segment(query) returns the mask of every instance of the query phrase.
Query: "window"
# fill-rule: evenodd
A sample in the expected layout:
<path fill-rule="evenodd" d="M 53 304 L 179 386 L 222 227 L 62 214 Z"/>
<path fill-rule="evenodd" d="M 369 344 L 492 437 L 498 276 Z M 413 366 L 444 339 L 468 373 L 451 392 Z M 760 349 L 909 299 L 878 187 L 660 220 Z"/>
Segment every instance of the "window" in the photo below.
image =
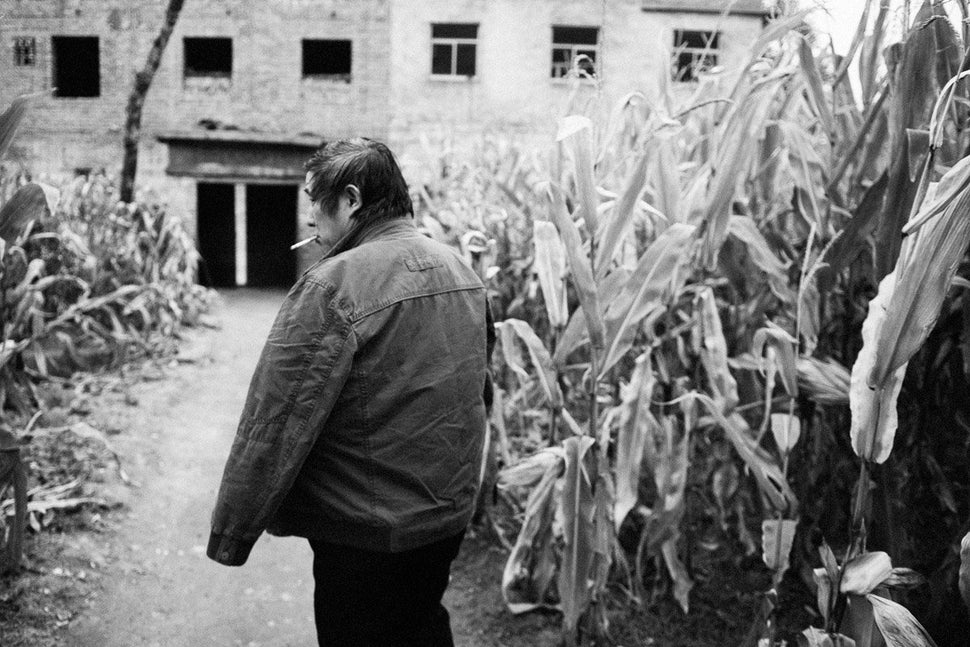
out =
<path fill-rule="evenodd" d="M 594 76 L 597 59 L 599 28 L 595 27 L 560 26 L 552 26 L 552 57 L 551 74 L 552 78 L 564 78 L 572 68 L 577 56 L 581 57 L 576 64 L 583 75 Z"/>
<path fill-rule="evenodd" d="M 52 36 L 52 78 L 57 97 L 100 97 L 100 58 L 98 37 Z"/>
<path fill-rule="evenodd" d="M 471 77 L 476 74 L 476 53 L 478 24 L 441 23 L 432 25 L 432 75 L 464 76 Z"/>
<path fill-rule="evenodd" d="M 13 54 L 15 66 L 36 66 L 36 41 L 34 37 L 15 37 L 13 40 Z"/>
<path fill-rule="evenodd" d="M 343 81 L 349 83 L 351 78 L 352 44 L 351 40 L 310 40 L 304 39 L 302 43 L 302 74 L 304 78 L 319 78 Z"/>
<path fill-rule="evenodd" d="M 700 73 L 718 65 L 718 52 L 720 32 L 710 31 L 674 30 L 674 46 L 673 77 L 675 81 L 696 81 Z"/>
<path fill-rule="evenodd" d="M 184 47 L 184 77 L 209 77 L 230 78 L 232 71 L 232 39 L 224 37 L 187 37 L 183 39 Z"/>

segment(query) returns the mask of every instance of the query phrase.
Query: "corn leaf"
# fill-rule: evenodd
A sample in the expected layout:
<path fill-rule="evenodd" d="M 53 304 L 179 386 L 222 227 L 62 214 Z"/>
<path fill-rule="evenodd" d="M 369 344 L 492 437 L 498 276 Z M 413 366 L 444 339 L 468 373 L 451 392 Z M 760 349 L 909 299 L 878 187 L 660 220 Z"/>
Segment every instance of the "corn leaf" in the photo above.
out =
<path fill-rule="evenodd" d="M 961 596 L 968 609 L 970 609 L 970 531 L 962 538 L 960 552 L 961 564 L 959 570 L 959 588 Z"/>
<path fill-rule="evenodd" d="M 939 315 L 946 293 L 970 242 L 970 157 L 966 157 L 945 175 L 937 189 L 937 199 L 949 198 L 950 203 L 941 214 L 925 223 L 913 243 L 908 242 L 894 273 L 897 279 L 895 288 L 886 306 L 888 312 L 879 333 L 875 347 L 875 360 L 866 381 L 870 387 L 877 387 L 913 356 L 929 335 Z"/>
<path fill-rule="evenodd" d="M 654 207 L 667 218 L 669 222 L 679 222 L 683 220 L 680 210 L 680 183 L 676 157 L 673 148 L 673 143 L 669 137 L 662 137 L 655 140 L 653 153 L 651 157 L 651 166 L 649 174 L 654 195 Z"/>
<path fill-rule="evenodd" d="M 727 355 L 727 346 L 713 290 L 708 286 L 698 292 L 694 307 L 700 324 L 693 331 L 698 340 L 699 353 L 713 398 L 726 414 L 738 404 L 737 384 L 728 366 Z"/>
<path fill-rule="evenodd" d="M 780 583 L 784 574 L 790 566 L 790 556 L 798 521 L 794 519 L 767 519 L 762 521 L 762 555 L 765 565 L 773 571 L 773 581 L 776 588 Z"/>
<path fill-rule="evenodd" d="M 868 247 L 864 239 L 872 230 L 886 192 L 888 181 L 888 174 L 884 172 L 867 190 L 849 221 L 824 248 L 810 275 L 817 281 L 820 290 L 824 292 L 833 284 L 837 275 L 857 258 L 860 253 Z"/>
<path fill-rule="evenodd" d="M 829 634 L 823 630 L 815 627 L 810 627 L 803 630 L 798 637 L 798 647 L 855 647 L 855 643 L 850 639 L 846 639 L 847 642 L 841 640 L 837 646 Z"/>
<path fill-rule="evenodd" d="M 666 308 L 665 300 L 686 282 L 689 273 L 687 269 L 691 260 L 690 250 L 693 246 L 695 227 L 690 225 L 674 224 L 662 233 L 648 248 L 641 257 L 636 268 L 616 298 L 611 301 L 605 315 L 607 351 L 599 374 L 605 374 L 631 347 L 642 322 L 651 311 Z"/>
<path fill-rule="evenodd" d="M 796 416 L 785 413 L 772 413 L 770 420 L 772 433 L 779 450 L 784 454 L 790 453 L 799 440 L 800 432 L 800 419 Z"/>
<path fill-rule="evenodd" d="M 877 626 L 888 647 L 936 647 L 935 643 L 925 629 L 907 609 L 901 605 L 888 599 L 870 593 L 866 598 L 872 606 L 873 615 Z"/>
<path fill-rule="evenodd" d="M 809 92 L 813 104 L 826 132 L 830 136 L 834 136 L 835 130 L 834 118 L 823 88 L 821 77 L 807 39 L 801 38 L 799 44 L 799 60 L 802 72 L 808 84 Z"/>
<path fill-rule="evenodd" d="M 647 167 L 649 156 L 646 152 L 640 152 L 639 158 L 626 182 L 619 199 L 615 201 L 609 220 L 605 223 L 603 234 L 598 241 L 596 252 L 595 272 L 597 280 L 601 280 L 610 269 L 611 262 L 628 233 L 632 229 L 636 204 L 646 184 Z"/>
<path fill-rule="evenodd" d="M 744 418 L 735 413 L 729 416 L 724 416 L 713 400 L 703 394 L 695 394 L 691 396 L 704 405 L 716 423 L 723 431 L 742 459 L 751 471 L 764 495 L 768 498 L 775 510 L 793 515 L 797 507 L 797 500 L 778 465 L 767 452 L 756 443 Z"/>
<path fill-rule="evenodd" d="M 519 614 L 539 608 L 558 608 L 549 601 L 555 560 L 552 544 L 554 540 L 552 528 L 556 508 L 555 487 L 562 469 L 563 462 L 561 457 L 548 465 L 539 483 L 531 493 L 527 502 L 523 524 L 515 544 L 503 571 L 502 584 L 503 599 L 512 613 Z"/>
<path fill-rule="evenodd" d="M 913 174 L 909 166 L 912 154 L 906 129 L 924 129 L 928 126 L 933 106 L 943 82 L 955 73 L 955 68 L 948 74 L 939 72 L 941 67 L 948 70 L 953 66 L 953 57 L 961 51 L 943 8 L 927 0 L 922 5 L 903 46 L 900 60 L 892 72 L 889 116 L 890 156 L 892 163 L 887 194 L 876 235 L 876 278 L 880 279 L 893 270 L 900 252 L 902 228 L 908 218 L 918 191 L 919 183 L 909 180 Z"/>
<path fill-rule="evenodd" d="M 790 396 L 797 397 L 798 393 L 798 371 L 795 353 L 796 342 L 794 338 L 781 328 L 769 321 L 767 327 L 759 328 L 754 334 L 752 344 L 752 354 L 757 358 L 761 358 L 767 347 L 774 350 L 773 358 L 782 380 L 783 386 Z"/>
<path fill-rule="evenodd" d="M 556 379 L 556 371 L 551 356 L 546 348 L 527 322 L 516 319 L 508 319 L 498 324 L 502 332 L 503 352 L 509 346 L 514 345 L 514 341 L 511 337 L 512 332 L 524 343 L 528 351 L 531 362 L 536 370 L 542 390 L 548 403 L 557 409 L 562 407 L 562 394 Z"/>
<path fill-rule="evenodd" d="M 4 113 L 0 117 L 0 161 L 5 156 L 25 115 L 31 96 L 20 96 L 15 99 Z"/>
<path fill-rule="evenodd" d="M 794 302 L 795 295 L 789 284 L 785 266 L 774 253 L 752 219 L 744 216 L 732 216 L 729 225 L 729 234 L 745 245 L 751 262 L 765 274 L 769 285 L 773 293 L 780 299 L 789 303 Z"/>
<path fill-rule="evenodd" d="M 566 326 L 568 317 L 565 285 L 566 265 L 565 251 L 554 224 L 550 222 L 537 220 L 533 224 L 533 238 L 535 250 L 535 267 L 550 324 L 554 329 Z"/>
<path fill-rule="evenodd" d="M 593 160 L 593 126 L 589 118 L 579 115 L 570 115 L 563 119 L 556 137 L 557 142 L 564 142 L 569 145 L 573 156 L 579 204 L 591 239 L 595 238 L 598 231 L 597 208 L 598 200 L 594 175 Z"/>
<path fill-rule="evenodd" d="M 669 573 L 674 583 L 674 596 L 685 613 L 689 613 L 689 594 L 694 585 L 685 567 L 678 554 L 676 540 L 669 539 L 662 544 L 662 554 Z"/>
<path fill-rule="evenodd" d="M 649 434 L 647 426 L 655 423 L 649 411 L 650 400 L 655 382 L 650 364 L 649 355 L 644 354 L 637 358 L 636 365 L 628 384 L 621 389 L 622 398 L 620 423 L 616 443 L 616 462 L 615 469 L 616 491 L 614 506 L 614 520 L 617 532 L 629 513 L 637 505 L 641 470 L 644 454 L 645 443 Z"/>
<path fill-rule="evenodd" d="M 589 260 L 584 252 L 581 238 L 575 223 L 566 212 L 561 196 L 556 195 L 553 200 L 552 218 L 564 244 L 567 259 L 583 313 L 592 346 L 596 348 L 603 348 L 605 336 L 604 326 L 599 307 L 597 290 Z"/>
<path fill-rule="evenodd" d="M 877 296 L 869 303 L 869 312 L 862 326 L 863 345 L 852 368 L 849 394 L 851 418 L 850 435 L 853 448 L 857 455 L 867 460 L 882 464 L 889 456 L 898 422 L 896 404 L 907 365 L 899 366 L 890 377 L 881 381 L 875 390 L 866 383 L 875 363 L 876 345 L 880 337 L 880 332 L 888 315 L 887 308 L 892 299 L 895 277 L 894 273 L 885 277 L 880 284 Z"/>
<path fill-rule="evenodd" d="M 840 592 L 845 594 L 866 595 L 882 584 L 892 573 L 893 569 L 889 555 L 881 551 L 861 553 L 844 565 L 840 587 Z"/>
<path fill-rule="evenodd" d="M 44 218 L 45 214 L 53 212 L 52 203 L 56 207 L 57 198 L 55 189 L 36 183 L 28 183 L 18 189 L 8 201 L 0 209 L 0 237 L 8 244 L 12 244 L 22 234 L 30 222 L 38 222 Z"/>
<path fill-rule="evenodd" d="M 565 329 L 559 338 L 557 342 L 554 360 L 557 365 L 563 365 L 570 354 L 583 344 L 589 342 L 585 316 L 581 308 L 571 315 Z M 600 305 L 601 309 L 615 300 L 627 284 L 632 272 L 621 267 L 617 267 L 600 282 L 597 287 L 598 304 L 605 304 Z"/>
<path fill-rule="evenodd" d="M 590 449 L 596 443 L 592 437 L 584 436 L 567 438 L 563 443 L 565 454 L 565 470 L 562 497 L 560 501 L 564 543 L 559 578 L 559 590 L 563 615 L 563 630 L 568 642 L 576 633 L 579 619 L 589 605 L 590 593 L 589 581 L 595 544 L 594 531 L 594 498 L 592 473 L 596 472 Z"/>
<path fill-rule="evenodd" d="M 511 466 L 502 469 L 498 475 L 497 484 L 501 487 L 523 487 L 530 488 L 536 485 L 553 466 L 560 465 L 563 459 L 563 452 L 561 447 L 547 447 L 539 451 Z"/>

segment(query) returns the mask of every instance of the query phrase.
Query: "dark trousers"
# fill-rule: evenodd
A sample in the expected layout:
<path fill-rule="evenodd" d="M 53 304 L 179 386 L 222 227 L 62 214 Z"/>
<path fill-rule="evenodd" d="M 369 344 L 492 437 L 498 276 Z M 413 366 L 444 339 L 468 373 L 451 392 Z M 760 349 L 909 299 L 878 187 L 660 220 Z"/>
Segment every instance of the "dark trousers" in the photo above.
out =
<path fill-rule="evenodd" d="M 310 544 L 314 552 L 313 573 L 315 581 L 314 606 L 318 642 L 321 647 L 453 647 L 449 615 L 440 602 L 448 583 L 451 563 L 457 555 L 465 532 L 456 536 L 407 552 L 393 553 L 377 552 L 312 540 Z"/>

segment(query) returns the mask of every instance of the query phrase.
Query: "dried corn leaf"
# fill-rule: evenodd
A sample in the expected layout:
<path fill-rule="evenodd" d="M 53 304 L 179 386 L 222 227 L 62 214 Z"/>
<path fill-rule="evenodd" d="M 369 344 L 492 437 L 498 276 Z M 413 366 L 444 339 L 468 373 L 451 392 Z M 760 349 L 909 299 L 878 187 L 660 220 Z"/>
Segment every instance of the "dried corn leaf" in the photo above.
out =
<path fill-rule="evenodd" d="M 503 571 L 502 584 L 503 599 L 512 613 L 519 614 L 539 608 L 557 608 L 551 601 L 550 588 L 553 580 L 550 573 L 554 571 L 555 561 L 552 526 L 556 508 L 555 485 L 562 469 L 561 458 L 548 466 L 539 483 L 529 496 L 522 527 Z"/>
<path fill-rule="evenodd" d="M 790 556 L 798 523 L 797 519 L 767 519 L 762 521 L 762 555 L 765 565 L 774 572 L 773 577 L 774 588 L 777 588 L 790 565 Z"/>
<path fill-rule="evenodd" d="M 698 292 L 694 306 L 700 324 L 694 330 L 694 335 L 699 337 L 698 341 L 699 353 L 713 397 L 725 413 L 731 411 L 738 403 L 737 384 L 728 366 L 727 357 L 727 346 L 713 290 L 709 287 L 705 287 Z"/>
<path fill-rule="evenodd" d="M 591 593 L 589 583 L 595 545 L 594 528 L 594 515 L 595 511 L 593 485 L 595 470 L 594 454 L 590 451 L 595 444 L 594 439 L 588 436 L 567 438 L 563 443 L 565 454 L 565 470 L 562 497 L 560 502 L 563 527 L 563 546 L 559 578 L 559 590 L 563 615 L 563 630 L 565 636 L 575 636 L 579 619 L 589 605 Z"/>
<path fill-rule="evenodd" d="M 614 521 L 617 532 L 629 513 L 637 505 L 641 470 L 648 433 L 647 425 L 656 424 L 649 410 L 650 402 L 655 382 L 649 356 L 645 354 L 636 359 L 636 365 L 628 384 L 621 388 L 622 399 L 620 420 L 616 443 L 616 462 L 615 469 L 616 491 L 614 506 Z"/>
<path fill-rule="evenodd" d="M 862 326 L 863 345 L 852 368 L 849 393 L 851 417 L 850 435 L 853 448 L 857 455 L 867 460 L 882 464 L 890 454 L 898 421 L 896 405 L 906 368 L 905 364 L 900 367 L 887 379 L 882 380 L 878 388 L 873 389 L 865 382 L 875 363 L 876 345 L 880 337 L 880 331 L 887 316 L 887 307 L 892 300 L 895 277 L 893 272 L 881 281 L 877 296 L 870 302 L 868 315 Z"/>
<path fill-rule="evenodd" d="M 791 452 L 798 441 L 800 436 L 800 419 L 796 416 L 785 413 L 773 413 L 770 418 L 772 434 L 779 449 L 783 454 L 787 454 Z"/>
<path fill-rule="evenodd" d="M 877 387 L 913 356 L 928 336 L 940 313 L 941 307 L 956 271 L 970 244 L 970 157 L 966 157 L 947 174 L 937 188 L 936 200 L 947 199 L 949 203 L 942 213 L 922 226 L 915 240 L 906 244 L 894 274 L 897 278 L 891 300 L 887 304 L 888 312 L 877 339 L 873 367 L 867 378 L 867 385 Z"/>
<path fill-rule="evenodd" d="M 685 613 L 689 613 L 689 594 L 694 585 L 690 577 L 686 568 L 678 555 L 676 540 L 669 539 L 662 544 L 662 554 L 669 573 L 674 583 L 674 596 Z"/>
<path fill-rule="evenodd" d="M 925 629 L 906 608 L 895 602 L 870 593 L 866 598 L 872 606 L 874 620 L 888 647 L 936 647 L 935 643 Z"/>
<path fill-rule="evenodd" d="M 870 593 L 879 586 L 891 575 L 893 570 L 891 560 L 887 553 L 880 551 L 861 553 L 844 565 L 840 585 L 840 592 L 845 594 L 866 595 Z"/>

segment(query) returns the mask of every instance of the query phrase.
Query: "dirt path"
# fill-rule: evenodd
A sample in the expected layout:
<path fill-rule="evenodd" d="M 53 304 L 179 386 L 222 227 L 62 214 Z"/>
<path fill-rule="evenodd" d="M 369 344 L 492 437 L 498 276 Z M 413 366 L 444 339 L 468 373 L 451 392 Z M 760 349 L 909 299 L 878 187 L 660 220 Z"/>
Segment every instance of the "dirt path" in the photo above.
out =
<path fill-rule="evenodd" d="M 129 471 L 142 486 L 133 492 L 117 526 L 96 547 L 106 553 L 99 593 L 65 630 L 64 644 L 74 647 L 302 646 L 315 644 L 311 602 L 310 550 L 303 539 L 262 536 L 243 568 L 226 568 L 204 558 L 209 516 L 252 370 L 283 293 L 242 290 L 229 293 L 217 313 L 223 329 L 194 335 L 182 354 L 196 361 L 173 368 L 165 380 L 139 384 L 134 390 L 139 403 L 131 428 L 118 438 L 119 448 L 133 463 Z M 473 537 L 464 544 L 445 603 L 451 610 L 458 646 L 479 647 L 520 644 L 538 647 L 556 644 L 555 619 L 539 616 L 512 618 L 503 610 L 498 587 L 504 554 L 487 542 Z"/>

